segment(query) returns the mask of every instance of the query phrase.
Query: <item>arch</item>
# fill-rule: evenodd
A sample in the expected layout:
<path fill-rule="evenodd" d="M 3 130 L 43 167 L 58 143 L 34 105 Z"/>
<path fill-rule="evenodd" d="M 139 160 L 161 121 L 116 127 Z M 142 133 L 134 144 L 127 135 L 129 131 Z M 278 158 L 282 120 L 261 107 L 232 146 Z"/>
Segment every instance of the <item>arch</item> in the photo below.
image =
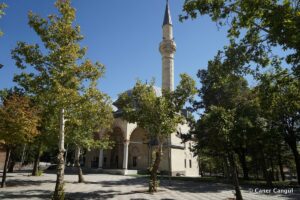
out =
<path fill-rule="evenodd" d="M 145 170 L 149 167 L 150 161 L 149 159 L 150 157 L 149 142 L 148 135 L 144 129 L 138 127 L 131 133 L 130 138 L 129 148 L 128 155 L 128 168 L 130 169 Z"/>
<path fill-rule="evenodd" d="M 123 159 L 124 139 L 124 135 L 122 129 L 118 127 L 114 127 L 112 132 L 107 133 L 110 139 L 110 140 L 114 142 L 114 145 L 112 149 L 104 150 L 103 153 L 103 165 L 102 163 L 103 168 L 116 169 L 122 169 Z"/>
<path fill-rule="evenodd" d="M 127 138 L 126 139 L 130 140 L 130 138 L 132 134 L 138 127 L 136 123 L 127 123 Z"/>
<path fill-rule="evenodd" d="M 120 118 L 115 118 L 113 122 L 113 129 L 117 128 L 118 130 L 119 128 L 122 133 L 124 139 L 126 139 L 127 127 L 127 122 L 123 120 Z"/>

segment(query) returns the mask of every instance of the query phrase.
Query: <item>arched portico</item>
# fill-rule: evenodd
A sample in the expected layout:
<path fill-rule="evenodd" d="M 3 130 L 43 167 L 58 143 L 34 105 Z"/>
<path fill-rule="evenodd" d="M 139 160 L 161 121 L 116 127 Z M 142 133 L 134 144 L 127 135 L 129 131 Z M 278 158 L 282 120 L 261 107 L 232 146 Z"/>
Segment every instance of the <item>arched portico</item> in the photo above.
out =
<path fill-rule="evenodd" d="M 124 135 L 121 129 L 117 127 L 115 127 L 111 133 L 109 133 L 110 140 L 114 142 L 114 147 L 111 149 L 107 150 L 103 150 L 102 161 L 102 168 L 107 169 L 122 169 L 123 167 L 123 162 L 124 152 L 123 154 L 124 148 Z"/>
<path fill-rule="evenodd" d="M 145 170 L 149 167 L 150 162 L 149 158 L 150 158 L 149 144 L 149 140 L 146 133 L 143 129 L 138 127 L 134 130 L 130 136 L 129 148 L 128 153 L 128 169 L 132 169 Z"/>

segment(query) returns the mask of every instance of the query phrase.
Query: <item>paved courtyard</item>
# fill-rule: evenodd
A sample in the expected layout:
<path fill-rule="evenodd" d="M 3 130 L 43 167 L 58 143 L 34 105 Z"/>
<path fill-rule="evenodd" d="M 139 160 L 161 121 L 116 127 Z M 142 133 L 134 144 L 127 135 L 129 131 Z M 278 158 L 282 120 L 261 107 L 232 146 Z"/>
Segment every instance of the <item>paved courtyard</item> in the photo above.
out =
<path fill-rule="evenodd" d="M 77 175 L 65 175 L 66 185 L 66 195 L 67 199 L 76 199 L 80 200 L 87 199 L 109 199 L 132 200 L 184 200 L 221 200 L 230 199 L 234 197 L 232 188 L 228 185 L 215 183 L 207 183 L 188 181 L 173 181 L 171 186 L 167 180 L 161 181 L 160 192 L 153 194 L 149 194 L 147 191 L 147 179 L 143 177 L 138 177 L 102 174 L 90 174 L 85 176 L 86 183 L 77 184 Z M 22 199 L 26 200 L 31 199 L 50 199 L 52 193 L 55 186 L 56 174 L 44 174 L 43 176 L 37 177 L 28 176 L 28 173 L 15 173 L 11 174 L 8 174 L 8 187 L 3 189 L 0 188 L 0 199 Z M 244 188 L 243 193 L 244 199 L 249 200 L 279 200 L 300 199 L 299 191 L 294 189 L 293 194 L 280 195 L 276 194 L 260 194 L 250 191 L 252 188 Z"/>

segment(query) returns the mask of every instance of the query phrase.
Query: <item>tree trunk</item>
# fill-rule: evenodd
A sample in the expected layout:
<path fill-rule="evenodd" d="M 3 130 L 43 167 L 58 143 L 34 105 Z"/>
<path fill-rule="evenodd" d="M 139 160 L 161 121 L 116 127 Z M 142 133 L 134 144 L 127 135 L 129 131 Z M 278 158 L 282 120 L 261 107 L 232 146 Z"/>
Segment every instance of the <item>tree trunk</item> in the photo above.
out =
<path fill-rule="evenodd" d="M 229 161 L 231 166 L 232 172 L 232 178 L 233 184 L 235 188 L 235 192 L 236 200 L 243 200 L 242 194 L 240 188 L 237 172 L 236 162 L 235 161 L 233 153 L 229 153 Z"/>
<path fill-rule="evenodd" d="M 162 146 L 160 143 L 155 153 L 155 160 L 151 168 L 150 173 L 149 191 L 149 192 L 154 193 L 152 192 L 157 192 L 158 185 L 159 183 L 157 179 L 157 173 L 160 163 L 161 160 Z"/>
<path fill-rule="evenodd" d="M 275 180 L 278 181 L 279 181 L 279 173 L 277 168 L 275 171 Z"/>
<path fill-rule="evenodd" d="M 68 166 L 67 158 L 68 154 L 68 143 L 67 146 L 65 153 L 65 165 Z"/>
<path fill-rule="evenodd" d="M 10 162 L 9 160 L 8 168 L 7 172 L 9 173 L 13 173 L 14 172 L 14 168 L 16 163 L 13 159 L 11 159 L 12 156 L 10 156 Z"/>
<path fill-rule="evenodd" d="M 227 179 L 228 182 L 230 179 L 230 166 L 228 164 L 228 157 L 226 156 L 224 156 L 224 170 L 225 174 L 224 174 L 226 179 Z"/>
<path fill-rule="evenodd" d="M 37 176 L 39 175 L 38 170 L 39 172 L 39 165 L 41 154 L 41 144 L 39 144 L 38 149 L 36 153 L 35 160 L 34 159 L 34 164 L 32 174 L 32 176 Z"/>
<path fill-rule="evenodd" d="M 8 163 L 10 158 L 11 150 L 9 147 L 6 147 L 6 155 L 5 162 L 4 166 L 2 179 L 1 188 L 4 188 L 6 185 L 6 178 Z"/>
<path fill-rule="evenodd" d="M 268 187 L 272 187 L 273 186 L 272 184 L 272 180 L 270 172 L 267 168 L 266 159 L 264 153 L 262 149 L 262 146 L 261 149 L 261 165 L 263 173 L 264 178 L 266 181 L 266 183 Z"/>
<path fill-rule="evenodd" d="M 296 166 L 297 177 L 298 183 L 299 185 L 300 183 L 300 159 L 299 152 L 298 152 L 296 140 L 295 141 L 290 143 L 290 147 L 292 151 L 294 158 Z"/>
<path fill-rule="evenodd" d="M 80 152 L 81 154 L 80 149 L 80 147 L 78 146 L 76 146 L 75 155 L 75 166 L 77 167 L 78 171 L 78 181 L 79 183 L 83 183 L 84 181 L 82 170 L 80 164 Z"/>
<path fill-rule="evenodd" d="M 258 163 L 259 159 L 258 159 L 256 154 L 252 154 L 254 155 L 250 155 L 253 157 L 253 161 L 254 161 L 253 167 L 255 174 L 254 175 L 254 179 L 257 180 L 259 179 L 259 175 L 260 167 L 258 166 L 259 162 Z"/>
<path fill-rule="evenodd" d="M 57 177 L 55 189 L 54 194 L 52 199 L 55 200 L 64 200 L 64 167 L 64 151 L 60 151 L 57 158 L 58 159 L 57 170 Z"/>
<path fill-rule="evenodd" d="M 21 170 L 25 159 L 25 156 L 26 144 L 24 144 L 22 152 L 21 161 L 20 165 L 19 170 Z"/>
<path fill-rule="evenodd" d="M 239 161 L 240 161 L 243 172 L 243 177 L 245 180 L 249 180 L 249 171 L 247 165 L 246 158 L 246 154 L 244 149 L 241 149 L 241 150 L 238 155 L 239 157 Z"/>
<path fill-rule="evenodd" d="M 285 174 L 284 174 L 282 161 L 281 154 L 282 153 L 278 152 L 278 164 L 280 172 L 282 182 L 283 181 L 285 181 Z"/>
<path fill-rule="evenodd" d="M 270 158 L 271 172 L 270 173 L 272 182 L 273 181 L 275 180 L 274 171 L 274 167 L 273 163 L 272 158 Z"/>
<path fill-rule="evenodd" d="M 53 195 L 52 200 L 63 200 L 65 199 L 64 188 L 64 170 L 65 166 L 64 161 L 64 151 L 65 153 L 64 144 L 64 127 L 65 123 L 64 114 L 64 109 L 61 110 L 60 122 L 60 126 L 59 145 L 59 152 L 57 157 L 58 161 L 57 166 L 57 176 L 55 190 Z"/>

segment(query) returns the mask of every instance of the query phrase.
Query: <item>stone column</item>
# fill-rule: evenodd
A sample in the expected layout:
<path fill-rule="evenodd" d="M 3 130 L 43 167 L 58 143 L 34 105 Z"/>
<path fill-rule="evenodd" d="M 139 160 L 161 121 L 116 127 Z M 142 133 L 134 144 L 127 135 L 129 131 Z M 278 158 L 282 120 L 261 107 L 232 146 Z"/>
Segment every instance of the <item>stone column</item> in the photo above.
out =
<path fill-rule="evenodd" d="M 100 149 L 99 152 L 99 157 L 98 168 L 102 168 L 103 166 L 103 149 Z"/>
<path fill-rule="evenodd" d="M 128 150 L 129 142 L 130 141 L 126 140 L 124 142 L 123 160 L 123 169 L 127 169 L 128 167 Z"/>

